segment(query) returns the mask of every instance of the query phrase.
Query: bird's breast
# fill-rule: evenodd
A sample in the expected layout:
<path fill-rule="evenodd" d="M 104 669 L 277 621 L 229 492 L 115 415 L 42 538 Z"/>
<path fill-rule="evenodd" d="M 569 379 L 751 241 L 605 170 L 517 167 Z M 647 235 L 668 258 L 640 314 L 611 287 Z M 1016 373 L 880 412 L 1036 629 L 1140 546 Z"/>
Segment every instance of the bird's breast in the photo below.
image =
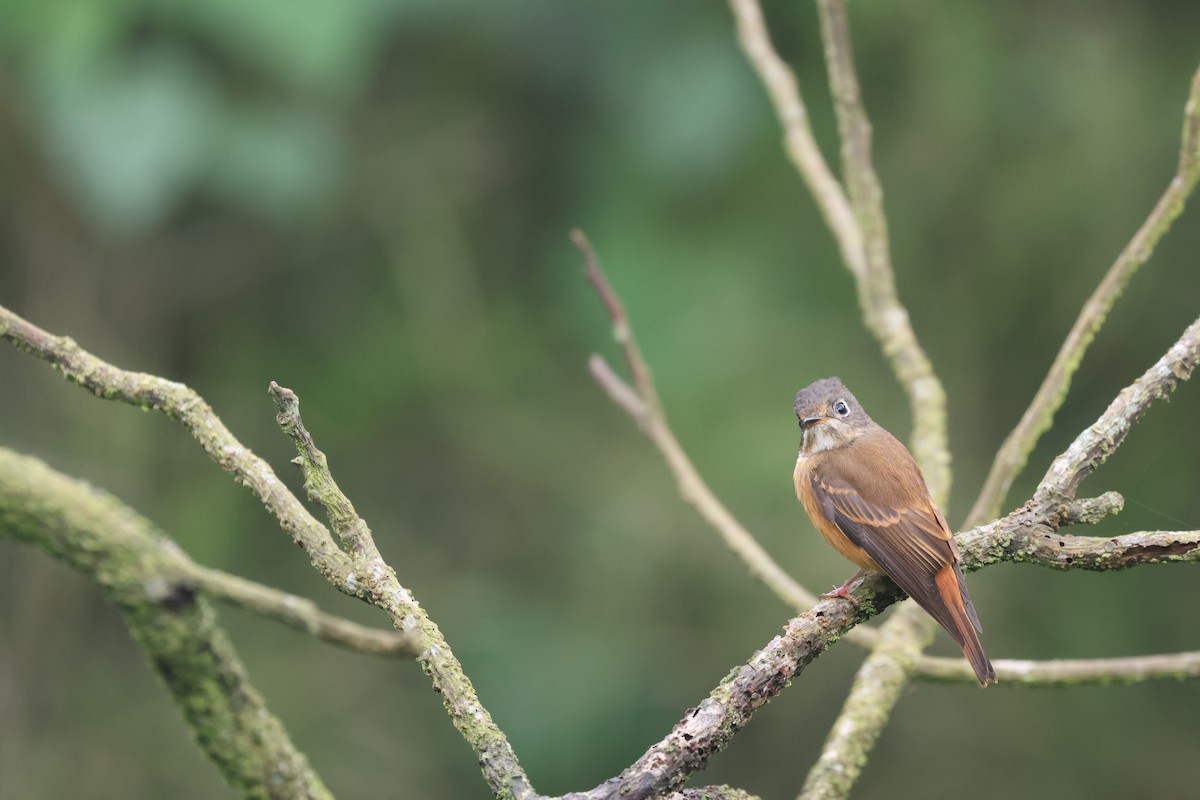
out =
<path fill-rule="evenodd" d="M 797 460 L 793 476 L 797 496 L 819 534 L 844 557 L 862 569 L 877 572 L 884 571 L 864 549 L 852 541 L 826 514 L 824 506 L 817 494 L 814 478 L 819 478 L 819 467 L 823 459 L 821 453 L 810 455 L 801 454 Z"/>

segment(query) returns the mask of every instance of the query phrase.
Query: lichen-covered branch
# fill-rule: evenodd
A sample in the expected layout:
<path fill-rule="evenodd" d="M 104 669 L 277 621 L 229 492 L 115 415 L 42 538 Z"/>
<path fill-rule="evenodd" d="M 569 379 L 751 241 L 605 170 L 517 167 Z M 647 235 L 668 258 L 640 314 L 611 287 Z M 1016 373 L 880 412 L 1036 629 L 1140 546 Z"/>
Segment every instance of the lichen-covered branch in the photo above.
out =
<path fill-rule="evenodd" d="M 1166 397 L 1179 381 L 1189 378 L 1200 356 L 1200 320 L 1195 321 L 1154 366 L 1121 392 L 1097 422 L 1087 428 L 1053 463 L 1033 497 L 1025 505 L 1004 518 L 958 535 L 957 540 L 966 571 L 1001 561 L 1025 561 L 1063 569 L 1116 570 L 1139 564 L 1200 560 L 1200 536 L 1195 532 L 1141 533 L 1109 538 L 1073 537 L 1058 533 L 1062 525 L 1094 521 L 1120 510 L 1123 500 L 1114 492 L 1086 500 L 1074 499 L 1079 482 L 1110 456 L 1124 440 L 1134 422 L 1154 400 Z M 822 755 L 807 779 L 802 797 L 846 798 L 863 761 L 887 720 L 900 688 L 915 672 L 902 668 L 897 658 L 883 652 L 879 658 L 896 662 L 888 674 L 896 685 L 895 692 L 876 692 L 873 683 L 856 681 Z M 892 635 L 891 627 L 908 620 L 900 613 L 878 631 L 881 641 Z M 927 618 L 913 621 L 928 628 Z"/>
<path fill-rule="evenodd" d="M 561 800 L 642 800 L 676 790 L 692 774 L 705 766 L 711 756 L 720 751 L 761 706 L 776 695 L 810 663 L 854 625 L 878 613 L 901 597 L 895 585 L 881 576 L 872 576 L 860 583 L 852 592 L 859 603 L 858 608 L 839 600 L 823 600 L 790 621 L 783 632 L 741 666 L 735 669 L 696 707 L 688 710 L 671 732 L 622 773 L 590 791 L 565 795 Z"/>
<path fill-rule="evenodd" d="M 1121 391 L 1097 421 L 1082 432 L 1064 452 L 1054 460 L 1041 482 L 1035 497 L 1045 499 L 1057 493 L 1073 498 L 1078 485 L 1112 454 L 1124 440 L 1135 422 L 1155 400 L 1165 398 L 1179 382 L 1189 379 L 1200 357 L 1200 319 L 1196 319 L 1158 361 L 1136 381 Z"/>
<path fill-rule="evenodd" d="M 390 657 L 415 657 L 419 651 L 414 637 L 402 631 L 374 629 L 321 611 L 314 602 L 231 574 L 199 565 L 186 558 L 180 565 L 180 580 L 209 596 L 279 622 L 328 643 L 360 653 Z"/>
<path fill-rule="evenodd" d="M 1086 302 L 1029 407 L 997 453 L 983 487 L 967 519 L 966 526 L 971 527 L 994 517 L 1016 477 L 1024 467 L 1030 454 L 1043 433 L 1050 428 L 1055 414 L 1065 399 L 1070 382 L 1086 351 L 1112 307 L 1135 272 L 1148 261 L 1158 242 L 1170 229 L 1200 178 L 1200 69 L 1192 78 L 1190 94 L 1184 108 L 1184 120 L 1177 171 L 1148 217 L 1119 255 L 1105 276 Z"/>
<path fill-rule="evenodd" d="M 419 663 L 443 701 L 453 723 L 474 750 L 487 783 L 500 798 L 525 798 L 534 794 L 507 739 L 478 700 L 475 690 L 438 628 L 375 550 L 369 531 L 334 484 L 323 458 L 300 423 L 296 395 L 273 384 L 271 393 L 279 408 L 279 423 L 298 445 L 307 492 L 326 507 L 333 525 L 350 552 L 340 549 L 326 527 L 317 521 L 265 463 L 238 442 L 198 394 L 186 386 L 157 377 L 118 369 L 82 349 L 69 338 L 51 335 L 0 306 L 0 336 L 21 349 L 50 362 L 69 379 L 103 398 L 119 400 L 160 411 L 182 422 L 211 457 L 240 483 L 254 490 L 281 525 L 309 555 L 315 567 L 337 588 L 386 610 L 395 626 L 416 640 Z"/>
<path fill-rule="evenodd" d="M 847 796 L 866 763 L 869 754 L 911 677 L 918 659 L 932 637 L 934 629 L 925 622 L 924 612 L 912 602 L 896 611 L 895 617 L 880 629 L 878 643 L 859 669 L 845 703 L 823 746 L 821 755 L 809 772 L 800 795 L 801 800 L 830 800 Z"/>
<path fill-rule="evenodd" d="M 790 621 L 784 632 L 728 676 L 699 707 L 690 710 L 668 735 L 619 776 L 590 791 L 565 795 L 563 800 L 630 800 L 655 796 L 678 786 L 717 752 L 748 722 L 753 713 L 847 631 L 903 597 L 888 579 L 874 575 L 851 590 L 860 607 L 827 599 Z M 1097 522 L 1103 511 L 1119 511 L 1119 496 L 1107 495 L 1090 502 L 1061 500 L 1038 505 L 1032 502 L 1001 519 L 959 536 L 964 569 L 973 570 L 1003 562 L 1042 563 L 1056 568 L 1117 569 L 1169 561 L 1200 560 L 1200 533 L 1132 534 L 1112 539 L 1059 534 L 1060 525 Z M 805 789 L 817 796 L 845 796 L 825 793 L 832 787 L 848 790 L 852 781 L 830 781 L 825 778 L 856 774 L 905 683 L 926 660 L 918 657 L 930 632 L 923 613 L 914 606 L 902 609 L 878 631 L 877 650 L 868 657 L 827 744 L 818 778 L 811 778 Z M 1076 555 L 1071 564 L 1052 557 L 1038 542 L 1051 533 Z M 1168 542 L 1191 542 L 1187 549 Z"/>
<path fill-rule="evenodd" d="M 723 785 L 691 788 L 672 793 L 664 796 L 663 800 L 761 800 L 757 797 L 743 790 Z"/>
<path fill-rule="evenodd" d="M 879 342 L 907 396 L 914 421 L 910 445 L 935 500 L 944 507 L 949 497 L 951 478 L 945 391 L 913 330 L 906 307 L 899 300 L 894 279 L 882 189 L 872 163 L 871 147 L 872 129 L 864 107 L 855 67 L 844 0 L 818 0 L 817 4 L 831 92 L 840 131 L 843 177 L 864 240 L 866 271 L 855 276 L 863 320 Z"/>
<path fill-rule="evenodd" d="M 784 133 L 785 150 L 810 191 L 835 239 L 844 263 L 855 279 L 866 278 L 867 268 L 862 232 L 843 187 L 833 175 L 816 141 L 795 74 L 777 53 L 770 38 L 758 0 L 728 0 L 736 23 L 740 45 L 765 87 Z"/>
<path fill-rule="evenodd" d="M 230 785 L 249 798 L 331 798 L 330 794 L 249 681 L 246 672 L 221 628 L 209 603 L 192 588 L 182 551 L 150 523 L 108 495 L 53 470 L 40 461 L 0 448 L 0 535 L 28 542 L 89 577 L 117 604 L 132 635 L 182 711 L 200 747 L 218 767 Z"/>
<path fill-rule="evenodd" d="M 1001 521 L 963 533 L 958 538 L 964 569 L 971 570 L 997 562 L 1030 563 L 1060 570 L 1113 571 L 1146 564 L 1200 562 L 1200 531 L 1174 532 L 1157 531 L 1132 533 L 1113 537 L 1075 536 L 1064 534 L 1047 519 L 1047 509 L 1040 509 L 1031 501 Z"/>
<path fill-rule="evenodd" d="M 440 696 L 452 722 L 475 752 L 485 779 L 496 795 L 503 798 L 531 798 L 535 795 L 511 745 L 479 700 L 473 685 L 438 628 L 408 589 L 400 584 L 394 571 L 380 556 L 367 523 L 357 515 L 350 501 L 341 491 L 330 472 L 325 455 L 318 449 L 302 422 L 297 394 L 271 381 L 269 391 L 278 409 L 277 421 L 283 431 L 293 440 L 299 454 L 296 461 L 304 473 L 304 485 L 309 497 L 325 509 L 335 532 L 348 547 L 354 568 L 351 576 L 359 597 L 386 611 L 398 628 L 414 637 L 419 647 L 418 662 Z"/>
<path fill-rule="evenodd" d="M 241 444 L 195 391 L 185 385 L 147 374 L 119 369 L 82 349 L 71 338 L 54 336 L 0 305 L 0 336 L 18 348 L 50 363 L 70 381 L 79 385 L 100 398 L 120 401 L 160 412 L 180 422 L 196 440 L 213 461 L 256 494 L 298 545 L 308 554 L 314 566 L 332 583 L 344 592 L 355 594 L 347 583 L 351 568 L 350 560 L 338 547 L 326 528 L 312 516 L 279 479 L 269 465 Z"/>
<path fill-rule="evenodd" d="M 1126 685 L 1155 680 L 1180 680 L 1200 678 L 1200 652 L 1176 653 L 1114 658 L 1054 660 L 1021 660 L 1003 659 L 992 662 L 1002 687 L 1055 688 L 1094 685 Z M 978 682 L 969 664 L 964 659 L 923 656 L 917 664 L 917 673 L 925 681 L 970 684 Z"/>

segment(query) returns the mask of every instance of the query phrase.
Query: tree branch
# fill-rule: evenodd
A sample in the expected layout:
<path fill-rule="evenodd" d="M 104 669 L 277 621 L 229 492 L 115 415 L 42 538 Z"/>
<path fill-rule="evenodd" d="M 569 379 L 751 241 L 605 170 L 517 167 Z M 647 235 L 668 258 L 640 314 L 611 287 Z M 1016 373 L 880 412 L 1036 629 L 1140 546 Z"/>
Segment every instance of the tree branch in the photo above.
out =
<path fill-rule="evenodd" d="M 949 455 L 944 391 L 914 333 L 907 312 L 897 297 L 891 263 L 881 189 L 870 159 L 870 125 L 862 106 L 842 2 L 820 0 L 822 33 L 842 142 L 843 171 L 850 199 L 830 171 L 816 143 L 795 75 L 774 50 L 758 0 L 729 0 L 742 48 L 764 85 L 785 133 L 786 151 L 812 193 L 838 245 L 843 261 L 855 280 L 864 321 L 880 343 L 910 401 L 913 412 L 912 450 L 936 500 L 944 506 L 950 487 Z"/>
<path fill-rule="evenodd" d="M 351 551 L 340 550 L 326 527 L 316 520 L 265 463 L 238 442 L 197 393 L 186 386 L 157 377 L 121 370 L 89 354 L 67 337 L 55 337 L 0 306 L 0 336 L 21 349 L 50 362 L 69 379 L 103 398 L 119 400 L 160 411 L 181 422 L 215 461 L 238 481 L 255 491 L 282 526 L 309 555 L 315 567 L 338 589 L 383 608 L 398 629 L 415 638 L 419 650 L 417 661 L 432 682 L 454 724 L 475 752 L 486 782 L 499 797 L 526 798 L 534 794 L 507 739 L 478 700 L 475 690 L 441 633 L 407 589 L 400 585 L 393 570 L 380 558 L 367 529 L 331 478 L 324 460 L 300 422 L 295 394 L 272 383 L 272 395 L 279 408 L 279 423 L 297 444 L 307 492 L 326 507 L 336 531 Z"/>
<path fill-rule="evenodd" d="M 891 260 L 882 188 L 872 163 L 871 148 L 872 129 L 864 107 L 855 67 L 844 0 L 817 0 L 830 86 L 841 137 L 843 175 L 864 240 L 866 272 L 856 277 L 860 304 L 865 324 L 877 338 L 907 396 L 914 420 L 910 446 L 935 500 L 944 507 L 948 501 L 951 480 L 945 392 L 911 326 L 908 313 L 898 297 Z"/>
<path fill-rule="evenodd" d="M 841 185 L 833 175 L 816 142 L 795 74 L 777 53 L 770 39 L 759 3 L 755 0 L 730 0 L 730 7 L 736 23 L 740 45 L 765 87 L 784 133 L 785 150 L 814 198 L 839 247 L 843 262 L 855 278 L 860 280 L 866 278 L 867 268 L 862 231 Z"/>
<path fill-rule="evenodd" d="M 739 730 L 747 724 L 755 711 L 776 695 L 810 663 L 854 625 L 879 612 L 902 597 L 895 585 L 881 576 L 870 576 L 853 589 L 859 607 L 835 599 L 820 601 L 812 608 L 789 621 L 782 635 L 776 637 L 743 665 L 735 669 L 696 707 L 689 710 L 671 732 L 622 773 L 590 791 L 565 795 L 561 800 L 642 800 L 675 790 L 693 773 L 706 765 L 710 757 L 721 750 Z"/>
<path fill-rule="evenodd" d="M 863 236 L 866 270 L 855 275 L 863 320 L 880 344 L 908 398 L 913 420 L 911 449 L 935 501 L 945 508 L 949 498 L 951 478 L 945 391 L 912 328 L 907 310 L 898 298 L 891 258 L 882 188 L 872 162 L 871 146 L 872 130 L 862 99 L 843 0 L 816 0 L 831 92 L 839 128 L 844 179 Z M 879 637 L 892 645 L 872 653 L 862 667 L 825 744 L 822 754 L 807 776 L 801 798 L 846 798 L 912 673 L 913 663 L 932 636 L 935 624 L 911 602 L 882 627 Z"/>
<path fill-rule="evenodd" d="M 199 565 L 184 557 L 179 567 L 181 581 L 207 595 L 276 621 L 328 643 L 360 653 L 391 657 L 415 657 L 419 651 L 416 640 L 406 632 L 374 629 L 321 611 L 314 602 L 231 574 Z"/>
<path fill-rule="evenodd" d="M 1148 217 L 1129 242 L 1086 302 L 1029 407 L 997 453 L 982 489 L 967 519 L 967 527 L 976 525 L 996 515 L 1015 478 L 1026 465 L 1028 457 L 1044 432 L 1051 427 L 1055 414 L 1064 401 L 1072 378 L 1089 346 L 1113 305 L 1137 270 L 1148 261 L 1158 242 L 1170 229 L 1200 178 L 1200 69 L 1192 78 L 1190 94 L 1184 108 L 1184 120 L 1177 171 Z"/>
<path fill-rule="evenodd" d="M 680 495 L 715 529 L 729 548 L 745 563 L 751 574 L 763 582 L 789 607 L 799 611 L 812 606 L 818 599 L 801 586 L 779 566 L 715 495 L 701 477 L 669 426 L 648 366 L 641 352 L 620 298 L 607 279 L 598 256 L 582 231 L 573 230 L 570 237 L 584 258 L 586 276 L 608 311 L 615 339 L 621 347 L 634 382 L 632 387 L 623 381 L 600 355 L 593 355 L 589 361 L 589 372 L 614 403 L 629 415 L 660 452 L 676 481 Z"/>
<path fill-rule="evenodd" d="M 908 603 L 896 612 L 896 616 L 879 630 L 878 643 L 859 669 L 846 701 L 822 748 L 821 756 L 808 774 L 799 797 L 803 800 L 828 800 L 847 796 L 866 763 L 869 754 L 908 682 L 922 651 L 932 638 L 933 628 L 923 622 L 923 612 L 914 604 Z"/>
<path fill-rule="evenodd" d="M 269 465 L 242 445 L 225 426 L 203 399 L 191 388 L 159 377 L 120 369 L 83 350 L 71 338 L 54 336 L 0 305 L 0 336 L 21 350 L 49 362 L 68 380 L 81 386 L 100 398 L 128 403 L 160 412 L 182 424 L 215 463 L 233 476 L 236 482 L 251 489 L 310 558 L 313 564 L 330 582 L 349 595 L 355 593 L 346 583 L 352 569 L 350 559 L 338 548 L 326 528 L 313 517 L 278 478 Z"/>
<path fill-rule="evenodd" d="M 40 461 L 0 448 L 0 534 L 30 543 L 90 578 L 117 604 L 130 631 L 181 710 L 199 746 L 218 767 L 231 786 L 251 798 L 328 798 L 332 796 L 250 683 L 234 648 L 218 625 L 212 607 L 189 587 L 187 560 L 178 546 L 143 518 L 108 495 L 53 470 Z"/>
<path fill-rule="evenodd" d="M 411 634 L 419 644 L 418 662 L 440 696 L 452 722 L 475 752 L 485 779 L 497 797 L 531 798 L 536 796 L 507 739 L 480 702 L 473 686 L 439 629 L 409 591 L 399 583 L 394 570 L 380 557 L 367 524 L 356 513 L 349 499 L 343 494 L 330 473 L 325 455 L 318 449 L 302 422 L 297 394 L 271 381 L 269 391 L 278 408 L 277 421 L 281 428 L 293 441 L 300 455 L 295 461 L 303 470 L 305 490 L 310 498 L 324 507 L 334 530 L 350 550 L 355 566 L 352 576 L 358 596 L 385 610 L 398 628 Z"/>
<path fill-rule="evenodd" d="M 690 788 L 664 796 L 663 800 L 759 800 L 761 799 L 742 790 L 724 785 Z"/>
<path fill-rule="evenodd" d="M 989 532 L 991 525 L 965 532 L 958 539 L 965 569 L 972 570 L 997 562 L 1030 563 L 1059 570 L 1115 571 L 1138 565 L 1200 561 L 1200 531 L 1174 532 L 1139 532 L 1109 538 L 1066 535 L 1045 521 L 1045 511 L 1035 511 L 1027 504 L 1005 519 L 1016 519 L 1019 524 L 999 527 Z"/>
<path fill-rule="evenodd" d="M 1001 687 L 1055 688 L 1091 685 L 1126 685 L 1155 680 L 1180 680 L 1200 678 L 1200 652 L 1179 653 L 1100 659 L 1046 660 L 998 660 L 993 662 Z M 978 682 L 969 664 L 964 659 L 924 656 L 917 662 L 917 673 L 922 679 L 935 682 L 972 684 Z"/>
<path fill-rule="evenodd" d="M 1089 475 L 1120 446 L 1134 423 L 1155 400 L 1165 398 L 1178 383 L 1190 377 L 1200 357 L 1200 319 L 1197 319 L 1158 361 L 1136 381 L 1121 391 L 1097 421 L 1078 436 L 1069 448 L 1056 458 L 1043 478 L 1035 497 L 1043 499 L 1056 493 L 1072 498 L 1080 482 Z"/>

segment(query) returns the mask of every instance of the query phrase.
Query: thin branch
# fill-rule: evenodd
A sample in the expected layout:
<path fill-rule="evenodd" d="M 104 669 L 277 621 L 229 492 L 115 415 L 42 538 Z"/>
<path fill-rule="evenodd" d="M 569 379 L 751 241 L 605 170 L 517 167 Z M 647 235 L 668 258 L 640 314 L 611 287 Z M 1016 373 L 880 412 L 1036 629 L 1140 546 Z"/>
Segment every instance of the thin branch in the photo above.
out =
<path fill-rule="evenodd" d="M 813 605 L 817 598 L 801 586 L 779 566 L 715 495 L 699 474 L 669 426 L 648 366 L 641 352 L 620 298 L 607 279 L 598 256 L 582 231 L 573 230 L 570 237 L 585 259 L 585 275 L 608 310 L 615 338 L 621 347 L 634 382 L 632 386 L 623 381 L 600 355 L 593 355 L 589 361 L 589 372 L 613 402 L 630 416 L 661 453 L 676 481 L 680 495 L 716 530 L 726 544 L 746 565 L 752 574 L 765 584 L 792 609 L 801 610 Z"/>
<path fill-rule="evenodd" d="M 1128 434 L 1133 424 L 1155 400 L 1165 398 L 1179 382 L 1189 379 L 1200 358 L 1200 319 L 1197 319 L 1158 361 L 1136 381 L 1121 391 L 1097 421 L 1078 436 L 1068 449 L 1056 458 L 1043 478 L 1035 497 L 1044 498 L 1056 493 L 1072 498 L 1080 482 L 1089 475 L 1117 449 Z"/>
<path fill-rule="evenodd" d="M 855 67 L 844 0 L 817 0 L 830 86 L 841 137 L 843 176 L 863 237 L 867 270 L 856 278 L 860 304 L 865 324 L 877 338 L 907 396 L 914 420 L 910 446 L 935 500 L 944 507 L 948 501 L 951 479 L 945 391 L 911 326 L 908 313 L 898 297 L 891 260 L 882 188 L 872 163 L 871 148 L 872 129 L 863 104 Z"/>
<path fill-rule="evenodd" d="M 415 637 L 403 631 L 374 629 L 321 611 L 314 602 L 231 574 L 199 565 L 185 557 L 178 567 L 182 582 L 215 599 L 223 601 L 276 621 L 328 643 L 360 653 L 390 657 L 415 657 L 420 649 Z"/>
<path fill-rule="evenodd" d="M 181 710 L 201 749 L 218 767 L 230 785 L 249 798 L 331 798 L 329 792 L 250 683 L 245 670 L 207 600 L 189 588 L 184 554 L 149 522 L 107 494 L 57 472 L 40 461 L 0 447 L 0 535 L 28 542 L 87 576 L 117 604 L 130 631 Z"/>
<path fill-rule="evenodd" d="M 1051 427 L 1055 414 L 1064 401 L 1072 378 L 1089 346 L 1112 307 L 1136 271 L 1149 260 L 1159 240 L 1168 232 L 1200 178 L 1200 69 L 1192 78 L 1190 94 L 1186 103 L 1177 172 L 1147 218 L 1120 254 L 1082 309 L 1029 407 L 997 453 L 982 489 L 967 519 L 966 526 L 971 527 L 995 516 L 1016 477 L 1026 465 L 1028 457 L 1043 433 Z"/>
<path fill-rule="evenodd" d="M 833 175 L 816 142 L 794 72 L 779 56 L 770 39 L 758 0 L 730 0 L 730 7 L 736 22 L 740 45 L 765 86 L 784 133 L 785 150 L 802 178 L 806 183 L 837 243 L 844 263 L 856 279 L 864 279 L 868 273 L 862 233 L 842 186 Z"/>
<path fill-rule="evenodd" d="M 480 701 L 472 684 L 439 629 L 409 591 L 400 584 L 393 569 L 380 557 L 369 528 L 340 489 L 329 470 L 326 458 L 316 446 L 300 417 L 298 397 L 294 392 L 271 381 L 269 392 L 278 409 L 277 421 L 281 428 L 293 441 L 299 454 L 296 461 L 304 473 L 304 487 L 310 498 L 325 508 L 335 532 L 350 549 L 355 565 L 356 590 L 359 596 L 386 611 L 397 627 L 416 638 L 421 648 L 416 659 L 440 696 L 453 724 L 475 752 L 485 779 L 498 797 L 532 798 L 536 796 L 509 742 Z"/>
<path fill-rule="evenodd" d="M 613 337 L 621 347 L 633 378 L 633 386 L 637 395 L 646 407 L 644 414 L 648 422 L 665 416 L 649 369 L 634 338 L 623 304 L 609 283 L 596 253 L 582 230 L 574 229 L 569 233 L 573 243 L 584 258 L 585 277 L 592 285 L 605 306 L 613 326 Z"/>
<path fill-rule="evenodd" d="M 268 464 L 241 444 L 195 391 L 184 385 L 154 376 L 120 369 L 83 350 L 71 338 L 54 336 L 0 305 L 0 336 L 21 350 L 49 362 L 70 381 L 81 386 L 100 398 L 119 401 L 158 411 L 180 422 L 196 440 L 214 462 L 257 495 L 298 545 L 308 554 L 314 566 L 332 583 L 345 593 L 354 594 L 347 581 L 352 569 L 350 558 L 339 549 L 326 528 L 314 518 L 278 478 Z"/>
<path fill-rule="evenodd" d="M 1180 680 L 1200 678 L 1200 651 L 1102 659 L 1038 660 L 996 660 L 993 664 L 1002 687 L 1056 688 L 1092 685 L 1128 685 L 1155 680 Z M 978 682 L 969 664 L 963 659 L 923 656 L 917 663 L 917 674 L 921 679 L 934 682 L 971 684 Z"/>

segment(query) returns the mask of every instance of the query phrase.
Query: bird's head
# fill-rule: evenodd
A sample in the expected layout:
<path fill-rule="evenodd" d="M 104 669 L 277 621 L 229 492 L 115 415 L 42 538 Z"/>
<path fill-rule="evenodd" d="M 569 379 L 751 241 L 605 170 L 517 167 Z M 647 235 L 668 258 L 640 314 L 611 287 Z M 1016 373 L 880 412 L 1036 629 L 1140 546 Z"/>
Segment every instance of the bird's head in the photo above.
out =
<path fill-rule="evenodd" d="M 794 408 L 802 433 L 800 452 L 806 456 L 848 444 L 867 432 L 873 424 L 856 399 L 838 378 L 832 377 L 816 381 L 797 393 Z"/>

